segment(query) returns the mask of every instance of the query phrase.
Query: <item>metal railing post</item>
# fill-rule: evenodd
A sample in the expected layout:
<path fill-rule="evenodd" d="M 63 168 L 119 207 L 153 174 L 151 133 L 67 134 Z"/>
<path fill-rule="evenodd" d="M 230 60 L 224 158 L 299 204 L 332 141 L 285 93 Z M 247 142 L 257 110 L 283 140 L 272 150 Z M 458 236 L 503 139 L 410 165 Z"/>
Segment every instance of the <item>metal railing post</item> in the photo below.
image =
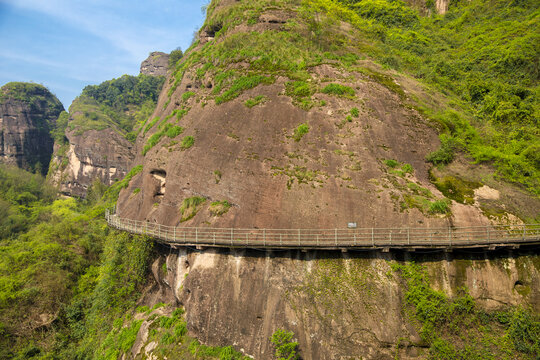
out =
<path fill-rule="evenodd" d="M 302 230 L 298 229 L 298 244 L 300 247 L 301 243 L 301 231 Z"/>
<path fill-rule="evenodd" d="M 195 231 L 196 237 L 196 244 L 198 244 L 198 230 L 196 227 Z"/>
<path fill-rule="evenodd" d="M 230 236 L 231 246 L 233 246 L 233 241 L 234 233 L 233 228 L 231 228 L 231 232 Z"/>
<path fill-rule="evenodd" d="M 266 229 L 263 229 L 263 246 L 266 247 Z"/>
<path fill-rule="evenodd" d="M 374 237 L 374 228 L 372 228 L 372 246 L 374 247 L 375 246 Z"/>
<path fill-rule="evenodd" d="M 527 225 L 523 224 L 523 230 L 522 241 L 525 241 L 526 235 L 526 226 Z"/>
<path fill-rule="evenodd" d="M 335 228 L 335 243 L 336 247 L 338 243 L 337 240 L 337 228 Z"/>
<path fill-rule="evenodd" d="M 449 241 L 449 245 L 452 246 L 452 237 L 451 228 L 449 227 L 448 235 Z"/>
<path fill-rule="evenodd" d="M 410 232 L 409 230 L 411 229 L 407 228 L 407 242 L 409 246 L 410 244 Z"/>

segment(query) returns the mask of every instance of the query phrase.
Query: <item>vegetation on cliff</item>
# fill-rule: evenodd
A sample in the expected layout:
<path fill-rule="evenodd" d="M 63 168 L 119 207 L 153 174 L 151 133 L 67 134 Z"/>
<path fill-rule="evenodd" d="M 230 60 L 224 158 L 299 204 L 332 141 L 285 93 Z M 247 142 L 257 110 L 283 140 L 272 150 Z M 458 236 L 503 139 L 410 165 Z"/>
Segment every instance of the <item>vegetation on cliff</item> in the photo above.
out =
<path fill-rule="evenodd" d="M 344 89 L 338 84 L 328 84 L 319 88 L 310 82 L 310 68 L 325 63 L 361 72 L 398 93 L 403 100 L 431 119 L 441 132 L 442 148 L 427 159 L 440 166 L 453 161 L 455 153 L 465 153 L 474 162 L 494 166 L 499 177 L 524 186 L 538 197 L 540 186 L 540 175 L 538 122 L 540 105 L 538 98 L 538 48 L 540 28 L 537 2 L 530 0 L 508 3 L 502 0 L 492 1 L 451 2 L 448 13 L 439 16 L 434 10 L 434 2 L 425 2 L 422 13 L 401 1 L 341 0 L 280 1 L 278 17 L 283 24 L 280 29 L 237 33 L 231 30 L 240 25 L 253 26 L 259 22 L 261 14 L 275 9 L 275 2 L 261 0 L 220 7 L 216 0 L 209 5 L 207 19 L 202 29 L 214 38 L 203 45 L 195 44 L 177 65 L 169 97 L 174 92 L 188 68 L 196 68 L 197 78 L 214 77 L 215 84 L 207 100 L 212 99 L 218 104 L 235 99 L 243 90 L 274 81 L 277 75 L 288 76 L 293 82 L 286 92 L 306 111 L 313 106 L 312 95 L 317 92 L 355 95 L 353 89 Z M 436 98 L 443 94 L 446 99 L 435 106 L 412 94 L 405 94 L 390 73 L 382 74 L 363 67 L 361 59 L 372 59 L 383 66 L 411 76 L 425 84 Z M 249 64 L 240 69 L 234 64 Z"/>
<path fill-rule="evenodd" d="M 96 203 L 84 202 L 73 199 L 57 199 L 53 188 L 49 186 L 41 176 L 31 174 L 19 169 L 0 166 L 0 210 L 3 214 L 0 239 L 0 358 L 24 358 L 44 355 L 48 352 L 57 353 L 60 358 L 73 359 L 76 353 L 93 353 L 93 342 L 79 344 L 83 339 L 99 341 L 106 333 L 114 318 L 129 308 L 137 295 L 136 291 L 146 279 L 151 243 L 145 239 L 115 232 L 108 229 L 103 219 L 103 208 L 108 205 L 101 200 Z M 96 194 L 91 198 L 101 198 L 103 188 L 96 185 L 91 192 Z"/>
<path fill-rule="evenodd" d="M 81 134 L 88 130 L 102 130 L 108 128 L 112 128 L 121 133 L 130 141 L 134 141 L 136 137 L 136 131 L 139 131 L 142 125 L 153 112 L 165 78 L 141 74 L 137 76 L 125 75 L 117 79 L 106 81 L 98 85 L 90 85 L 84 88 L 82 93 L 72 104 L 69 110 L 71 117 L 67 127 L 71 130 L 75 130 L 77 134 Z"/>
<path fill-rule="evenodd" d="M 152 241 L 144 237 L 111 230 L 104 221 L 104 211 L 116 201 L 118 193 L 142 167 L 135 167 L 123 180 L 108 188 L 97 182 L 92 185 L 86 200 L 58 199 L 54 188 L 50 187 L 42 176 L 0 164 L 0 358 L 28 359 L 114 359 L 130 351 L 142 321 L 132 319 L 137 316 L 136 305 L 142 288 L 147 282 L 150 262 L 154 255 Z M 186 325 L 179 308 L 167 316 L 156 317 L 149 340 L 162 340 L 158 353 L 167 356 L 180 350 L 193 359 L 244 359 L 242 355 L 230 347 L 215 348 L 202 345 L 186 335 Z"/>
<path fill-rule="evenodd" d="M 70 109 L 70 117 L 62 112 L 52 133 L 58 143 L 65 143 L 64 130 L 86 131 L 113 128 L 132 141 L 156 127 L 143 150 L 143 156 L 165 138 L 174 140 L 185 131 L 177 123 L 189 110 L 188 102 L 195 97 L 201 104 L 213 100 L 217 105 L 232 101 L 247 90 L 274 83 L 280 76 L 288 77 L 284 93 L 304 111 L 320 105 L 313 100 L 314 94 L 326 94 L 341 100 L 356 96 L 356 88 L 336 83 L 315 83 L 309 70 L 317 65 L 327 64 L 358 72 L 383 84 L 408 105 L 418 109 L 441 129 L 441 148 L 427 159 L 440 167 L 451 162 L 460 152 L 469 155 L 472 161 L 493 165 L 501 177 L 523 185 L 532 193 L 539 195 L 538 62 L 538 5 L 531 0 L 511 2 L 491 1 L 452 2 L 448 14 L 424 16 L 401 1 L 357 0 L 284 0 L 279 3 L 282 28 L 233 34 L 232 29 L 238 25 L 254 26 L 265 11 L 276 9 L 276 0 L 241 1 L 230 7 L 219 8 L 217 0 L 210 4 L 204 29 L 213 40 L 193 47 L 175 60 L 169 97 L 175 92 L 187 70 L 193 67 L 198 81 L 210 76 L 215 84 L 204 99 L 192 91 L 184 92 L 178 106 L 169 116 L 151 118 L 164 78 L 126 76 L 86 88 Z M 148 280 L 149 263 L 154 254 L 152 240 L 109 229 L 103 219 L 104 210 L 115 202 L 119 193 L 143 168 L 138 166 L 109 189 L 95 181 L 85 201 L 58 198 L 41 177 L 16 169 L 0 166 L 0 358 L 116 359 L 129 352 L 144 321 L 149 323 L 148 341 L 159 342 L 158 355 L 184 354 L 186 358 L 242 359 L 231 347 L 210 348 L 189 337 L 181 309 L 135 308 L 142 288 Z M 493 312 L 482 311 L 465 289 L 455 299 L 433 289 L 422 267 L 404 261 L 393 267 L 404 285 L 404 311 L 417 329 L 431 359 L 479 358 L 536 358 L 540 352 L 540 319 L 528 309 L 508 308 Z M 326 311 L 307 313 L 325 326 L 348 311 L 356 311 L 354 300 L 362 304 L 367 312 L 372 311 L 370 299 L 377 291 L 377 283 L 396 277 L 393 273 L 383 274 L 352 260 L 320 259 L 295 292 Z M 448 214 L 448 201 L 435 198 L 430 191 L 406 179 L 414 169 L 393 159 L 380 160 L 406 194 L 400 205 L 432 214 Z M 402 90 L 388 68 L 408 74 L 432 88 L 434 97 L 446 96 L 439 109 Z M 317 182 L 321 173 L 298 167 L 271 167 L 276 175 L 288 175 L 290 188 L 296 177 L 298 183 Z M 278 331 L 273 339 L 278 357 L 295 358 L 298 350 L 290 332 Z M 187 221 L 196 215 L 208 198 L 194 195 L 181 201 L 181 221 Z M 471 185 L 463 183 L 464 190 L 442 191 L 445 196 L 464 203 L 472 199 Z M 315 130 L 307 122 L 298 124 L 288 136 L 299 143 Z M 233 206 L 226 199 L 211 202 L 209 211 L 215 218 L 224 214 Z M 35 89 L 29 85 L 9 85 L 33 104 Z M 374 59 L 384 67 L 384 74 L 362 65 L 365 58 Z M 178 142 L 182 151 L 198 145 L 190 134 Z M 267 101 L 262 94 L 244 102 L 249 109 Z M 451 179 L 435 179 L 440 188 L 447 190 L 458 182 Z M 359 116 L 358 107 L 348 107 L 344 124 Z M 214 170 L 215 182 L 220 183 L 221 170 Z M 7 98 L 3 89 L 0 102 Z M 335 154 L 348 155 L 342 149 Z"/>
<path fill-rule="evenodd" d="M 54 118 L 51 120 L 47 114 L 58 114 L 63 110 L 63 106 L 59 100 L 44 86 L 39 84 L 22 82 L 10 82 L 1 87 L 0 92 L 0 104 L 4 103 L 9 99 L 18 100 L 29 105 L 30 111 L 36 111 L 39 109 L 43 109 L 45 113 L 44 120 L 47 122 L 42 126 L 49 127 L 54 127 Z"/>
<path fill-rule="evenodd" d="M 478 307 L 474 300 L 468 293 L 467 288 L 462 288 L 458 297 L 450 299 L 442 292 L 434 290 L 430 285 L 429 277 L 423 267 L 412 262 L 401 265 L 394 264 L 393 269 L 398 272 L 405 282 L 406 286 L 405 300 L 408 314 L 419 323 L 419 331 L 421 339 L 429 346 L 430 359 L 483 359 L 487 358 L 500 359 L 509 358 L 536 359 L 540 354 L 540 317 L 530 309 L 524 308 L 508 308 L 497 311 L 488 312 Z"/>

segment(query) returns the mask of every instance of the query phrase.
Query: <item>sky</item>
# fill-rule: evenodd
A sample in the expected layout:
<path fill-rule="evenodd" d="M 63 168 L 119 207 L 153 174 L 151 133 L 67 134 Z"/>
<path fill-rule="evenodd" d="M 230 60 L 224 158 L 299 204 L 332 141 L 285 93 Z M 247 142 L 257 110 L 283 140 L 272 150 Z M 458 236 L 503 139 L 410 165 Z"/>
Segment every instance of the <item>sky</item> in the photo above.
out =
<path fill-rule="evenodd" d="M 137 75 L 142 61 L 153 51 L 169 52 L 179 47 L 184 51 L 191 43 L 194 33 L 203 23 L 204 15 L 201 9 L 210 0 L 0 0 L 0 86 L 12 81 L 36 82 L 45 86 L 61 100 L 67 110 L 74 98 L 79 95 L 86 85 L 97 84 L 126 74 Z"/>

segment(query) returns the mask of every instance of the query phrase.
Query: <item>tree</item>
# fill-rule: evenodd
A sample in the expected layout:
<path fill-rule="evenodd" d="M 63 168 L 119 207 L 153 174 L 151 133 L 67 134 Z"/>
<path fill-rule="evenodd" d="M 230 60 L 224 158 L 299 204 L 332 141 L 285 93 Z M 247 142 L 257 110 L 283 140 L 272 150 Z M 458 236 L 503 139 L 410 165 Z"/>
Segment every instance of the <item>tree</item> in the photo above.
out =
<path fill-rule="evenodd" d="M 299 356 L 297 352 L 298 348 L 298 342 L 293 342 L 292 339 L 295 333 L 291 332 L 288 332 L 282 329 L 277 329 L 273 334 L 270 340 L 274 345 L 276 349 L 275 352 L 275 358 L 278 360 L 298 360 Z"/>
<path fill-rule="evenodd" d="M 177 63 L 183 56 L 183 53 L 180 47 L 179 47 L 170 52 L 169 59 L 169 68 L 174 68 Z"/>

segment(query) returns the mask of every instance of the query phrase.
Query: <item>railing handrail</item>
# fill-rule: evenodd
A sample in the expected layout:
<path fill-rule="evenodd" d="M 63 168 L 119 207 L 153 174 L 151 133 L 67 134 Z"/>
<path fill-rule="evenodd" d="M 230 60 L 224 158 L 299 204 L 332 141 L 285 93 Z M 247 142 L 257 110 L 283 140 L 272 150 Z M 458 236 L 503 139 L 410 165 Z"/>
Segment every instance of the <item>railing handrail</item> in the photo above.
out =
<path fill-rule="evenodd" d="M 448 246 L 453 247 L 507 243 L 540 242 L 540 224 L 501 225 L 437 228 L 414 228 L 410 227 L 392 228 L 345 228 L 323 229 L 273 229 L 239 228 L 187 227 L 177 227 L 119 217 L 107 209 L 105 216 L 109 225 L 118 229 L 138 234 L 145 234 L 171 244 L 195 244 L 217 246 L 246 246 L 271 248 L 288 247 L 354 247 L 379 246 Z"/>

